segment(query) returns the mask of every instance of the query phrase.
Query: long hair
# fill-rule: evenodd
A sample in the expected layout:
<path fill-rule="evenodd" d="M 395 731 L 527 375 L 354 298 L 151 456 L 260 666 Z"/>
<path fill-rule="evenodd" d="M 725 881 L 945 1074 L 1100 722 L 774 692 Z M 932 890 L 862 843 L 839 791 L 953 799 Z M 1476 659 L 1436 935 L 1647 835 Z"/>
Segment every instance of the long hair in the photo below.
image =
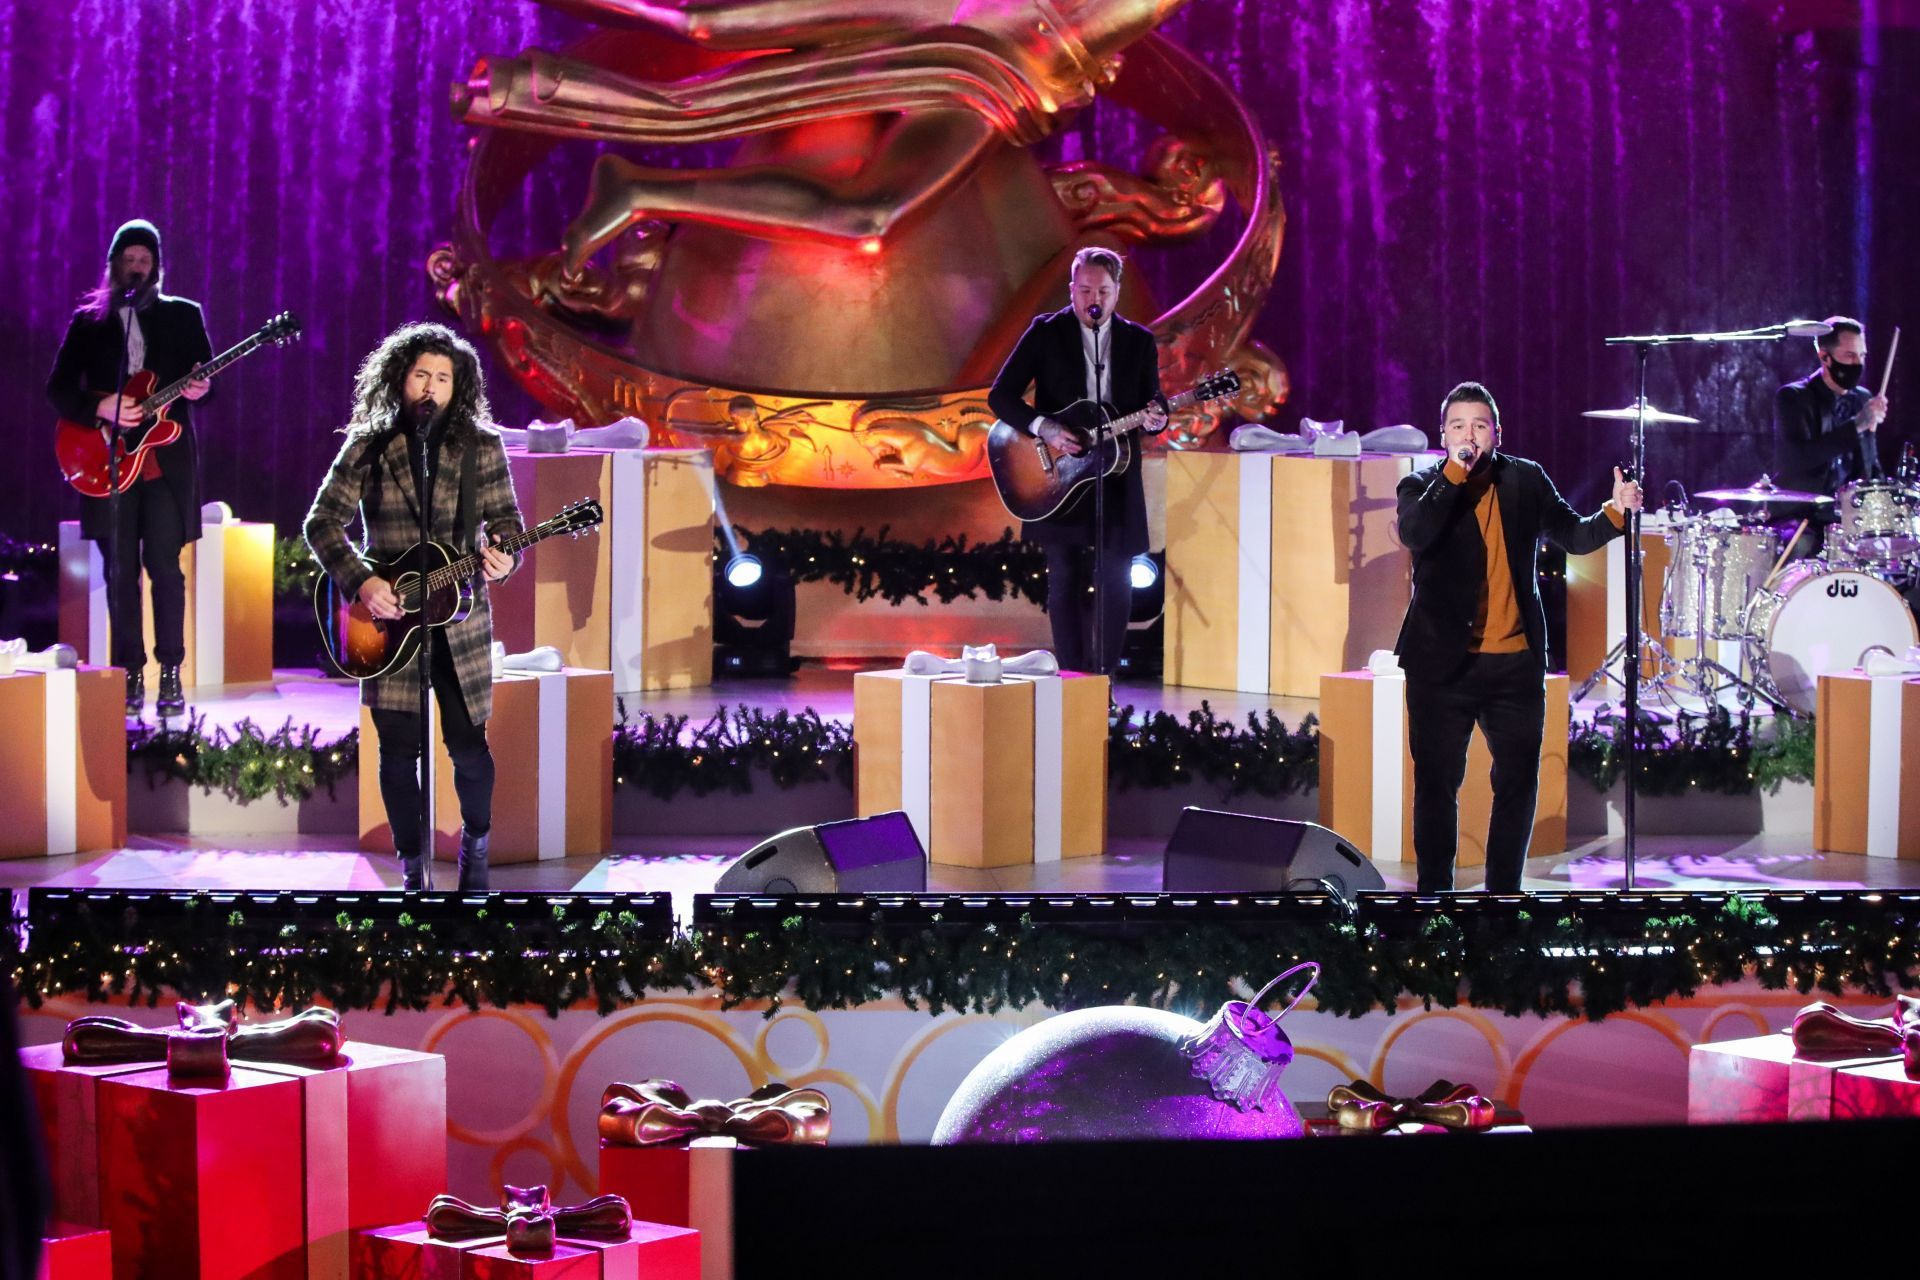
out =
<path fill-rule="evenodd" d="M 479 426 L 492 424 L 492 414 L 485 390 L 484 379 L 476 349 L 447 326 L 430 323 L 411 323 L 392 332 L 363 360 L 355 378 L 353 413 L 344 431 L 352 438 L 384 432 L 395 424 L 403 402 L 403 382 L 410 368 L 425 353 L 447 357 L 454 366 L 454 389 L 448 412 L 446 440 L 463 445 L 470 442 Z"/>
<path fill-rule="evenodd" d="M 104 269 L 97 286 L 83 294 L 76 313 L 88 316 L 97 322 L 105 322 L 111 314 L 119 292 L 114 286 L 114 266 L 111 259 Z M 156 267 L 152 277 L 147 283 L 145 296 L 157 297 L 161 293 L 164 277 L 164 265 Z"/>

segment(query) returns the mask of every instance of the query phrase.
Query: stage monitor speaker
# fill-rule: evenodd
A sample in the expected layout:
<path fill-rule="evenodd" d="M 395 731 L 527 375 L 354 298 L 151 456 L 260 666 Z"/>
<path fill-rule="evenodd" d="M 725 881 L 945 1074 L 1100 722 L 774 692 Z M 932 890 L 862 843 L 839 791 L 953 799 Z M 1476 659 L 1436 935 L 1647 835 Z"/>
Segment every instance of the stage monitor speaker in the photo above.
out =
<path fill-rule="evenodd" d="M 1350 843 L 1328 828 L 1312 823 L 1185 807 L 1168 844 L 1163 867 L 1164 892 L 1314 892 L 1330 889 L 1346 900 L 1358 892 L 1383 890 L 1386 882 L 1373 864 Z"/>
<path fill-rule="evenodd" d="M 925 892 L 928 859 L 905 812 L 893 811 L 872 816 L 792 829 L 769 838 L 737 858 L 720 876 L 714 890 L 721 893 L 812 894 L 879 892 Z"/>

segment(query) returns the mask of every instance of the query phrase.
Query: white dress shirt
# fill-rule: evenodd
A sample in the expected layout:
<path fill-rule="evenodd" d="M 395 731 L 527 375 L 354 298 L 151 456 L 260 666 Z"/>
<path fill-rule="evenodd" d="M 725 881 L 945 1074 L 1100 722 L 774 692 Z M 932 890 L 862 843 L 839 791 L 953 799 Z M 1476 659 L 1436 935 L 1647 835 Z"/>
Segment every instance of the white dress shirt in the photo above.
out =
<path fill-rule="evenodd" d="M 1109 400 L 1111 390 L 1111 316 L 1109 315 L 1096 327 L 1091 328 L 1076 319 L 1080 332 L 1085 365 L 1086 398 L 1098 404 Z"/>

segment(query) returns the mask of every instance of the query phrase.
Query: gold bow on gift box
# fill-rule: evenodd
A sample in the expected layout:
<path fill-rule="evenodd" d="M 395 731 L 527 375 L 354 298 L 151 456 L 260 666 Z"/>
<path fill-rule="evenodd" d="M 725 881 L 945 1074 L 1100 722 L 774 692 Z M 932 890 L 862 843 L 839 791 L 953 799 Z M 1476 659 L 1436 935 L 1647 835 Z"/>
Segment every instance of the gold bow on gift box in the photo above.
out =
<path fill-rule="evenodd" d="M 320 1067 L 334 1064 L 346 1043 L 336 1011 L 311 1007 L 289 1018 L 262 1024 L 240 1024 L 233 1001 L 198 1006 L 182 1001 L 176 1005 L 178 1025 L 173 1028 L 145 1028 L 115 1017 L 92 1015 L 69 1021 L 62 1041 L 65 1062 L 90 1064 L 164 1062 L 171 1077 L 225 1077 L 232 1059 Z"/>
<path fill-rule="evenodd" d="M 618 1195 L 603 1195 L 578 1205 L 554 1208 L 546 1185 L 527 1187 L 503 1186 L 502 1204 L 499 1209 L 480 1208 L 447 1193 L 434 1197 L 424 1218 L 430 1237 L 458 1241 L 502 1235 L 511 1254 L 550 1254 L 559 1238 L 624 1241 L 631 1232 L 632 1218 L 627 1201 Z"/>
<path fill-rule="evenodd" d="M 784 1083 L 768 1083 L 745 1098 L 730 1101 L 696 1100 L 673 1080 L 651 1079 L 636 1084 L 614 1083 L 605 1090 L 598 1124 L 600 1136 L 611 1143 L 632 1146 L 682 1145 L 702 1137 L 731 1137 L 745 1145 L 824 1145 L 830 1132 L 830 1101 L 818 1089 L 789 1089 Z"/>
<path fill-rule="evenodd" d="M 1902 1056 L 1908 1076 L 1920 1079 L 1920 998 L 1899 995 L 1892 1015 L 1881 1019 L 1862 1019 L 1848 1014 L 1826 1002 L 1816 1002 L 1801 1009 L 1795 1016 L 1790 1031 L 1796 1053 L 1812 1057 L 1849 1057 Z"/>
<path fill-rule="evenodd" d="M 1490 1128 L 1496 1119 L 1496 1105 L 1467 1084 L 1457 1085 L 1442 1079 L 1416 1097 L 1391 1097 L 1367 1082 L 1357 1080 L 1330 1090 L 1327 1102 L 1328 1110 L 1342 1129 L 1381 1133 L 1409 1124 L 1437 1126 L 1452 1130 L 1477 1130 Z"/>

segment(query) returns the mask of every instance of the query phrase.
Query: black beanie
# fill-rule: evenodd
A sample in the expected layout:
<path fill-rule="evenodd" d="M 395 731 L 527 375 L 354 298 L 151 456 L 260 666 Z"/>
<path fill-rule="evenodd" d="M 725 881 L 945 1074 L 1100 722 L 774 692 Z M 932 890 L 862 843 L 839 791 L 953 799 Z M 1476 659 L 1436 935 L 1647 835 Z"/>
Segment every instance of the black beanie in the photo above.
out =
<path fill-rule="evenodd" d="M 159 231 L 152 223 L 143 219 L 134 219 L 126 222 L 117 229 L 111 242 L 108 257 L 111 262 L 126 247 L 138 245 L 148 247 L 153 255 L 157 272 L 161 259 L 161 244 Z"/>

